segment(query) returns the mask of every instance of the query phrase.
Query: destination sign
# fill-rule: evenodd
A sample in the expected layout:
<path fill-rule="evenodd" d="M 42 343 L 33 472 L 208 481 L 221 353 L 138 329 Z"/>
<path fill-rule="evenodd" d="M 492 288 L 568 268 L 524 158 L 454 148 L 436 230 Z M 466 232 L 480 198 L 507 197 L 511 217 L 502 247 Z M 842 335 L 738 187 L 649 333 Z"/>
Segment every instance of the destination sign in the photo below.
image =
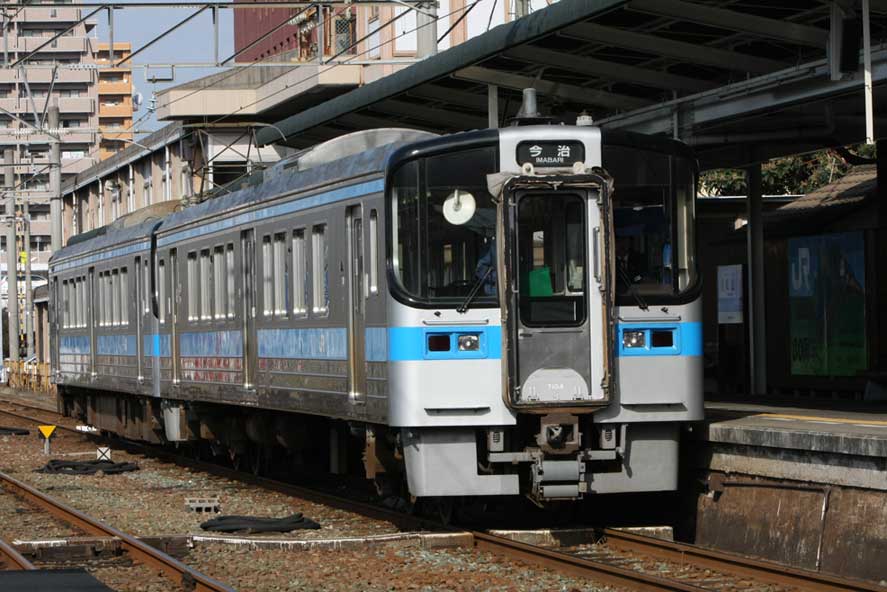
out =
<path fill-rule="evenodd" d="M 529 162 L 535 167 L 570 167 L 576 162 L 584 162 L 585 158 L 584 144 L 578 141 L 524 141 L 517 145 L 517 162 L 521 165 Z"/>

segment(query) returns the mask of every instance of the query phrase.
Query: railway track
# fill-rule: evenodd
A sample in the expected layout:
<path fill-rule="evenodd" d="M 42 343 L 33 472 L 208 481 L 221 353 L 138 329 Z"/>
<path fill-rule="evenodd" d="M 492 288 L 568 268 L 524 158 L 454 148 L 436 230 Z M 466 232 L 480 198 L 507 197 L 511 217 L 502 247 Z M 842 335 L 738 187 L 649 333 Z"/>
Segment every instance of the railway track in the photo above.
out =
<path fill-rule="evenodd" d="M 159 571 L 183 590 L 197 592 L 235 592 L 233 588 L 209 577 L 163 552 L 122 531 L 101 522 L 5 473 L 0 472 L 0 488 L 44 512 L 56 519 L 90 535 L 114 539 L 130 559 Z M 0 541 L 0 556 L 6 569 L 19 569 L 32 570 L 36 567 L 13 547 L 6 542 Z M 18 414 L 22 418 L 28 417 Z"/>
<path fill-rule="evenodd" d="M 475 530 L 464 531 L 472 536 L 474 548 L 575 576 L 585 577 L 602 584 L 633 590 L 698 592 L 705 590 L 716 592 L 762 590 L 777 592 L 795 590 L 887 592 L 887 588 L 875 583 L 793 568 L 777 563 L 677 542 L 672 542 L 611 529 L 599 529 L 592 543 L 550 548 Z M 130 441 L 117 441 L 118 445 L 140 453 L 219 476 L 393 522 L 403 528 L 421 529 L 431 526 L 441 530 L 441 525 L 425 519 L 408 515 L 373 504 L 238 471 L 219 465 L 174 454 L 165 449 Z M 0 413 L 38 424 L 49 420 L 45 417 L 37 418 L 15 410 L 0 408 Z M 18 408 L 58 417 L 54 411 L 8 401 Z M 69 425 L 59 425 L 58 429 L 82 434 Z M 147 545 L 135 540 L 137 554 Z M 196 587 L 197 590 L 220 590 L 229 588 Z"/>
<path fill-rule="evenodd" d="M 0 539 L 0 570 L 35 570 L 36 568 L 32 563 L 17 550 L 6 542 Z"/>

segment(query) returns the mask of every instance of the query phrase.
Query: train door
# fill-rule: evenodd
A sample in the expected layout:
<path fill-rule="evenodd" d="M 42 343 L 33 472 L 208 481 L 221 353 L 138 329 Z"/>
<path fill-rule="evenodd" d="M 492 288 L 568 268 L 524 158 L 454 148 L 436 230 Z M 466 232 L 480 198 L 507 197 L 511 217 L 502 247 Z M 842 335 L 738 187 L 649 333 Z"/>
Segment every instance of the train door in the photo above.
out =
<path fill-rule="evenodd" d="M 134 300 L 135 304 L 136 344 L 137 378 L 140 385 L 144 379 L 143 372 L 144 363 L 143 356 L 143 302 L 144 294 L 142 268 L 142 261 L 141 257 L 135 257 L 135 280 L 134 284 L 135 292 L 135 296 Z M 124 303 L 125 306 L 129 306 L 129 303 Z"/>
<path fill-rule="evenodd" d="M 347 249 L 347 271 L 346 280 L 348 319 L 349 390 L 351 403 L 357 405 L 366 404 L 365 322 L 365 302 L 366 294 L 365 287 L 362 209 L 360 205 L 348 207 L 346 215 Z"/>
<path fill-rule="evenodd" d="M 605 185 L 602 181 L 573 187 L 515 183 L 504 201 L 506 239 L 504 244 L 506 321 L 509 395 L 514 407 L 573 407 L 604 404 L 609 398 L 611 343 L 609 316 L 607 234 L 610 227 Z"/>
<path fill-rule="evenodd" d="M 182 299 L 179 267 L 178 266 L 176 249 L 170 249 L 169 254 L 169 267 L 171 295 L 170 316 L 170 341 L 172 372 L 172 381 L 174 385 L 180 382 L 179 343 L 178 336 L 179 332 L 178 321 L 180 317 L 179 310 L 180 303 Z"/>
<path fill-rule="evenodd" d="M 89 365 L 90 377 L 94 378 L 96 375 L 95 354 L 96 348 L 96 341 L 95 330 L 96 324 L 95 297 L 96 293 L 95 276 L 95 267 L 90 267 L 88 271 L 88 284 L 87 304 L 90 347 L 89 359 L 90 357 Z"/>
<path fill-rule="evenodd" d="M 256 342 L 257 338 L 256 327 L 255 282 L 255 234 L 253 229 L 241 231 L 241 313 L 243 321 L 242 329 L 243 337 L 243 365 L 244 387 L 249 389 L 254 387 L 255 381 Z"/>
<path fill-rule="evenodd" d="M 51 301 L 49 310 L 50 338 L 50 364 L 52 370 L 57 376 L 60 370 L 59 361 L 59 349 L 60 345 L 58 336 L 59 328 L 58 318 L 57 314 L 59 301 L 58 290 L 58 279 L 53 276 L 52 281 Z M 2 346 L 0 346 L 0 352 L 2 352 Z"/>

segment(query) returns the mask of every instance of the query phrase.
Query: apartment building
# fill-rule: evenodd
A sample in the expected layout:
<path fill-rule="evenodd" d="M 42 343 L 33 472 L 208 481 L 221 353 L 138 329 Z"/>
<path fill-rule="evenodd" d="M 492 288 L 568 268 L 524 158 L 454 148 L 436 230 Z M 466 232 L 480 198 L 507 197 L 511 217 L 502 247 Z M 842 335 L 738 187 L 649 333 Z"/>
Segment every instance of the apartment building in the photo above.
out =
<path fill-rule="evenodd" d="M 49 135 L 35 132 L 33 125 L 39 126 L 51 102 L 57 102 L 60 110 L 60 136 L 63 180 L 97 163 L 98 149 L 97 71 L 92 66 L 95 62 L 94 21 L 79 22 L 83 15 L 78 8 L 42 7 L 36 2 L 30 8 L 2 10 L 6 30 L 5 41 L 0 49 L 5 66 L 0 69 L 0 150 L 10 147 L 14 149 L 14 176 L 19 208 L 27 199 L 30 210 L 30 235 L 33 269 L 38 272 L 45 270 L 50 253 L 49 188 Z M 53 36 L 69 27 L 73 27 L 57 39 L 50 41 Z"/>
<path fill-rule="evenodd" d="M 442 51 L 518 17 L 517 10 L 530 12 L 544 8 L 555 0 L 478 0 L 438 0 L 436 9 L 431 2 L 420 7 L 425 16 L 436 12 L 438 19 L 434 28 L 427 24 L 431 19 L 403 6 L 389 5 L 324 7 L 319 15 L 317 9 L 277 8 L 268 7 L 236 10 L 234 18 L 234 42 L 238 62 L 309 60 L 316 58 L 321 47 L 324 57 L 336 56 L 354 59 L 366 65 L 364 82 L 368 83 L 404 66 L 392 62 L 420 57 L 419 36 L 424 32 L 433 32 L 437 40 L 437 49 Z"/>
<path fill-rule="evenodd" d="M 100 138 L 99 159 L 104 160 L 123 149 L 133 141 L 133 106 L 132 99 L 133 91 L 132 70 L 126 63 L 118 67 L 110 67 L 131 55 L 131 44 L 114 42 L 113 63 L 109 43 L 99 43 L 95 57 L 96 63 L 101 67 L 98 71 L 98 118 Z"/>

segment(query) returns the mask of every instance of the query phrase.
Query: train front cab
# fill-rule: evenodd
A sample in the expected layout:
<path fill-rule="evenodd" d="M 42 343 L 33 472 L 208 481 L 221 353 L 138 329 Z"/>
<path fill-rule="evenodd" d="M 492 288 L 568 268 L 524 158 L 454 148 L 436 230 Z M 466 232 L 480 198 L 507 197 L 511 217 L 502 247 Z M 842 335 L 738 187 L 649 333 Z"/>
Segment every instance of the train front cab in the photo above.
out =
<path fill-rule="evenodd" d="M 701 418 L 701 358 L 692 233 L 694 166 L 675 143 L 607 146 L 596 127 L 536 126 L 479 132 L 424 143 L 396 155 L 388 172 L 388 263 L 391 288 L 389 354 L 389 424 L 400 431 L 410 493 L 417 496 L 530 495 L 538 500 L 577 499 L 591 492 L 672 490 L 677 486 L 677 444 L 680 423 Z M 608 152 L 622 178 L 608 173 Z"/>

